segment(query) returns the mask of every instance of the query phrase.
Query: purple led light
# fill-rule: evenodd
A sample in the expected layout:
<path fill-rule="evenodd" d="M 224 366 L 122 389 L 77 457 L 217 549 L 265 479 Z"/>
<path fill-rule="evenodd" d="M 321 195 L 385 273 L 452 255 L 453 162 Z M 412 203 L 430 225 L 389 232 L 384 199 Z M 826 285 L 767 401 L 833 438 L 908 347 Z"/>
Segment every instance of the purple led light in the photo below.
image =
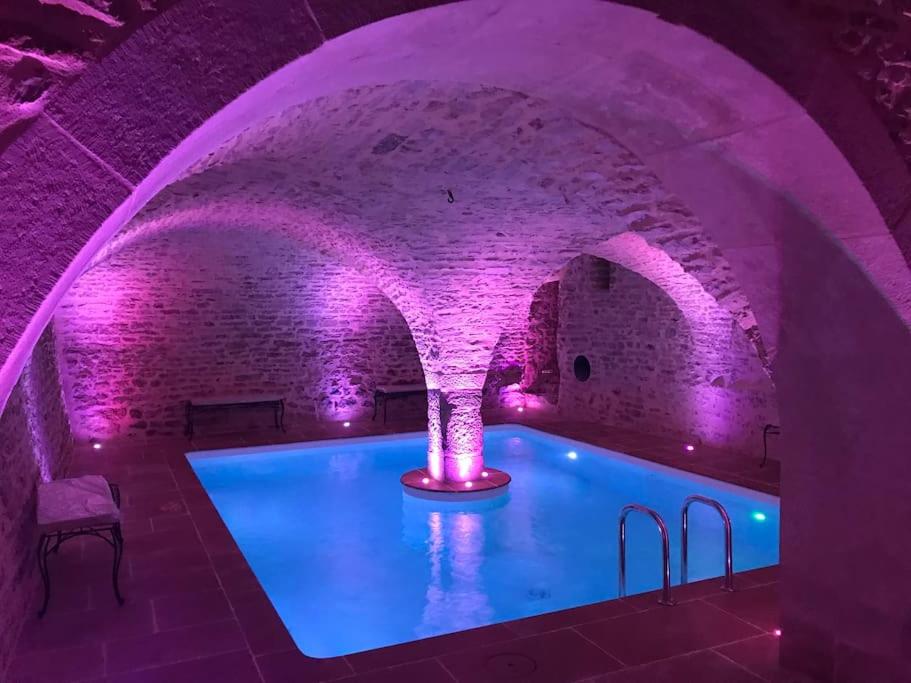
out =
<path fill-rule="evenodd" d="M 684 447 L 687 452 L 692 452 L 696 449 L 695 448 L 694 446 L 690 444 L 686 444 L 685 447 Z"/>
<path fill-rule="evenodd" d="M 343 427 L 347 428 L 351 426 L 351 422 L 350 421 L 347 421 L 343 422 Z"/>
<path fill-rule="evenodd" d="M 422 480 L 422 484 L 427 485 L 430 483 L 430 479 L 428 477 L 424 477 Z"/>
<path fill-rule="evenodd" d="M 101 443 L 95 442 L 92 447 L 93 447 L 94 450 L 100 450 L 102 447 Z"/>

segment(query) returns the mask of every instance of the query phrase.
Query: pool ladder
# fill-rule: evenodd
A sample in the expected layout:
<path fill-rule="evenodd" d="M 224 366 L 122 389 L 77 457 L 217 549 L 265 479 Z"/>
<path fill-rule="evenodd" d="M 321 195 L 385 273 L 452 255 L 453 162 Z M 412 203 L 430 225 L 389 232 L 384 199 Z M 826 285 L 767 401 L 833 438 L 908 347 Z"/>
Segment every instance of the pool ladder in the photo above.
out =
<path fill-rule="evenodd" d="M 691 495 L 686 498 L 681 510 L 681 584 L 686 584 L 688 580 L 688 517 L 689 507 L 694 503 L 704 504 L 715 509 L 719 514 L 722 520 L 724 528 L 725 552 L 725 578 L 723 590 L 734 593 L 733 559 L 732 554 L 732 527 L 730 518 L 724 507 L 719 501 L 700 495 Z"/>
<path fill-rule="evenodd" d="M 658 512 L 653 509 L 637 504 L 628 504 L 622 508 L 619 518 L 619 597 L 626 597 L 626 518 L 633 511 L 649 515 L 655 522 L 658 528 L 662 544 L 663 562 L 663 577 L 662 594 L 658 603 L 667 606 L 672 606 L 676 604 L 670 593 L 669 537 L 666 524 Z"/>
<path fill-rule="evenodd" d="M 637 504 L 628 504 L 622 508 L 619 518 L 619 597 L 626 597 L 626 519 L 631 512 L 639 512 L 650 516 L 657 525 L 662 545 L 662 592 L 658 603 L 667 606 L 672 606 L 676 604 L 670 593 L 670 563 L 669 537 L 666 524 L 658 512 L 645 506 Z M 688 580 L 688 515 L 690 506 L 694 503 L 701 503 L 713 508 L 718 512 L 723 521 L 725 538 L 725 579 L 723 591 L 734 592 L 732 549 L 732 528 L 730 518 L 722 504 L 716 500 L 700 495 L 692 495 L 686 498 L 681 509 L 681 584 L 686 584 Z"/>

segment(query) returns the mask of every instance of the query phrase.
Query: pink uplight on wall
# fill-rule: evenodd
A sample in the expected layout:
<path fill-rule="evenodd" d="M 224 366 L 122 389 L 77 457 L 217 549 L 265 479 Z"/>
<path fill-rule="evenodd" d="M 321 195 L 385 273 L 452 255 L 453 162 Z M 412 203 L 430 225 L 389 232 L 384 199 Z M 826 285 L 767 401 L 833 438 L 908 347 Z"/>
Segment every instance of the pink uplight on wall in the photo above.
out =
<path fill-rule="evenodd" d="M 694 452 L 695 448 L 692 444 L 686 444 L 683 449 L 687 452 Z"/>
<path fill-rule="evenodd" d="M 428 471 L 435 480 L 439 481 L 443 481 L 443 456 L 439 451 L 433 450 L 428 450 L 428 463 L 427 467 Z"/>
<path fill-rule="evenodd" d="M 48 441 L 40 413 L 40 399 L 34 375 L 34 369 L 31 360 L 25 367 L 22 374 L 22 384 L 25 396 L 25 410 L 26 422 L 31 441 L 34 459 L 39 471 L 42 481 L 47 482 L 52 480 L 50 452 Z"/>
<path fill-rule="evenodd" d="M 439 392 L 431 390 L 427 392 L 428 410 L 428 454 L 427 471 L 434 480 L 443 481 L 442 429 L 439 408 L 440 401 Z"/>
<path fill-rule="evenodd" d="M 343 423 L 343 427 L 348 428 L 351 426 L 351 422 L 349 421 L 344 421 Z"/>
<path fill-rule="evenodd" d="M 457 465 L 458 476 L 460 480 L 464 480 L 470 477 L 473 464 L 473 454 L 463 454 L 455 457 Z"/>

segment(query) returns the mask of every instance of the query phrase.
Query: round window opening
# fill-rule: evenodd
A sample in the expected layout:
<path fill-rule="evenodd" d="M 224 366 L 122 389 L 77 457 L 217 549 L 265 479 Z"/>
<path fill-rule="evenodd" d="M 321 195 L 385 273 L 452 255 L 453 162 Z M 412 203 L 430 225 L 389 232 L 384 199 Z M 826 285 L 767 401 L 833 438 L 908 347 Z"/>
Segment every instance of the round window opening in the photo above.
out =
<path fill-rule="evenodd" d="M 583 382 L 589 379 L 591 375 L 591 365 L 587 357 L 583 355 L 580 355 L 575 358 L 573 365 L 573 371 L 576 379 Z"/>

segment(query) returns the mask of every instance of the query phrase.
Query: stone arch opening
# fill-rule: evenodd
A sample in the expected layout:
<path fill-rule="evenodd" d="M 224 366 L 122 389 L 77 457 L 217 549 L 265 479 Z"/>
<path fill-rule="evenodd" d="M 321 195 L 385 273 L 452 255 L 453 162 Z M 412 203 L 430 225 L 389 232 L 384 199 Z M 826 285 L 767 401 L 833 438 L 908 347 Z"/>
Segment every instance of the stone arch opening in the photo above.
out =
<path fill-rule="evenodd" d="M 58 309 L 52 322 L 60 372 L 72 430 L 77 439 L 110 439 L 180 438 L 184 428 L 184 401 L 194 398 L 276 394 L 284 397 L 286 425 L 370 419 L 374 410 L 373 396 L 376 385 L 424 382 L 423 367 L 407 321 L 365 272 L 306 246 L 279 231 L 209 225 L 147 233 L 110 253 L 77 279 Z M 271 429 L 271 412 L 248 410 L 238 414 L 202 416 L 201 434 L 216 434 L 227 429 Z"/>
<path fill-rule="evenodd" d="M 775 391 L 765 358 L 733 314 L 711 297 L 678 263 L 634 233 L 622 233 L 586 253 L 575 257 L 537 289 L 519 332 L 502 336 L 487 378 L 490 389 L 499 389 L 499 405 L 508 410 L 522 409 L 529 415 L 552 415 L 672 438 L 760 458 L 762 426 L 779 421 Z M 575 361 L 583 357 L 587 366 L 584 382 L 577 377 Z M 521 380 L 499 377 L 515 366 L 520 368 Z M 503 358 L 519 358 L 504 364 Z"/>
<path fill-rule="evenodd" d="M 761 433 L 764 425 L 778 420 L 774 388 L 754 347 L 732 316 L 710 297 L 687 298 L 681 307 L 680 291 L 671 292 L 658 281 L 620 263 L 585 254 L 570 261 L 561 272 L 558 295 L 557 355 L 561 378 L 558 397 L 558 413 L 563 416 L 635 432 L 645 433 L 758 459 L 761 454 Z M 575 357 L 586 356 L 595 370 L 586 383 L 573 381 Z"/>

